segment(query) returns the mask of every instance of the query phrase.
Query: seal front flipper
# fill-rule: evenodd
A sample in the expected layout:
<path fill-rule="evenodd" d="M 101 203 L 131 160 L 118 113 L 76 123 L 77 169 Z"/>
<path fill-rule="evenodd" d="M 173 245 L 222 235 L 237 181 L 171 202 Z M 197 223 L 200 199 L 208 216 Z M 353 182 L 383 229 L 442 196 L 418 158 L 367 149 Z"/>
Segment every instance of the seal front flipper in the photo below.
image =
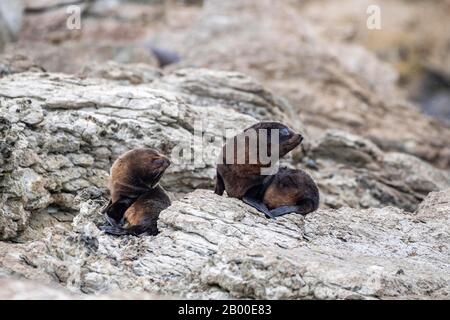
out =
<path fill-rule="evenodd" d="M 259 211 L 263 213 L 268 217 L 273 218 L 275 218 L 269 210 L 265 204 L 258 200 L 249 196 L 244 196 L 242 199 L 243 202 L 253 207 Z"/>
<path fill-rule="evenodd" d="M 217 172 L 216 170 L 216 180 L 215 189 L 215 193 L 219 195 L 223 195 L 225 188 L 224 182 L 222 177 L 218 170 Z"/>

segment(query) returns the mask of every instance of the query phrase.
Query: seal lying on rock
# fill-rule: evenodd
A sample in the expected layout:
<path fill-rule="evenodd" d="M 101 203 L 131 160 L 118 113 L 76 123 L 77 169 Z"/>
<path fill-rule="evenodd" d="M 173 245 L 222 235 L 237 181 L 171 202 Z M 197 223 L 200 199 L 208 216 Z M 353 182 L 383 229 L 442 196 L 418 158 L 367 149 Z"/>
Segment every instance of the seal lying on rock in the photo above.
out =
<path fill-rule="evenodd" d="M 264 180 L 269 176 L 266 174 L 262 174 L 262 169 L 266 169 L 275 164 L 278 160 L 300 144 L 303 138 L 300 134 L 294 132 L 289 128 L 283 124 L 278 122 L 260 122 L 244 130 L 243 132 L 228 140 L 223 147 L 219 160 L 222 160 L 217 166 L 215 193 L 222 196 L 225 190 L 228 196 L 241 199 L 248 204 L 263 212 L 270 217 L 273 217 L 262 202 L 262 198 L 259 196 Z M 275 133 L 279 136 L 274 141 L 272 138 Z M 274 152 L 278 153 L 278 157 L 272 157 Z M 271 159 L 262 159 L 266 156 Z M 238 141 L 244 141 L 243 145 Z"/>
<path fill-rule="evenodd" d="M 273 176 L 269 178 L 268 185 L 264 185 L 262 192 L 264 192 L 263 197 L 263 204 L 269 209 L 272 216 L 280 216 L 289 213 L 296 213 L 305 215 L 318 209 L 319 203 L 319 191 L 317 186 L 311 177 L 306 172 L 299 170 L 290 169 L 283 167 Z"/>
<path fill-rule="evenodd" d="M 107 233 L 118 235 L 132 234 L 137 235 L 145 232 L 151 235 L 157 234 L 157 220 L 160 212 L 171 205 L 170 199 L 162 187 L 158 185 L 159 180 L 164 172 L 170 164 L 168 158 L 152 149 L 146 148 L 139 148 L 127 152 L 119 157 L 113 164 L 111 168 L 109 187 L 111 194 L 111 199 L 106 207 L 103 211 L 109 224 L 100 228 Z"/>

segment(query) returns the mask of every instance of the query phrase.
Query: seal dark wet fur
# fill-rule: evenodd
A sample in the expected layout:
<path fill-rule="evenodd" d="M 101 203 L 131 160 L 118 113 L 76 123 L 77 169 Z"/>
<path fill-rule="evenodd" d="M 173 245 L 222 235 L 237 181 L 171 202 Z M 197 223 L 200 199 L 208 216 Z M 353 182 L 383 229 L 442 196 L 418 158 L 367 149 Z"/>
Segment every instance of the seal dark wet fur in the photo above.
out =
<path fill-rule="evenodd" d="M 157 234 L 157 220 L 160 212 L 166 208 L 171 204 L 168 196 L 162 187 L 157 184 L 164 172 L 170 164 L 170 161 L 163 155 L 152 149 L 146 148 L 138 148 L 125 153 L 114 162 L 111 171 L 109 185 L 111 195 L 111 199 L 106 207 L 103 211 L 109 224 L 101 227 L 106 233 L 121 235 L 130 234 L 137 235 L 145 232 L 152 235 Z"/>
<path fill-rule="evenodd" d="M 265 188 L 263 198 L 263 203 L 274 217 L 283 215 L 287 213 L 295 213 L 305 215 L 318 209 L 319 205 L 319 190 L 316 184 L 310 176 L 305 171 L 285 168 L 280 168 L 278 172 L 272 178 L 269 185 Z"/>
<path fill-rule="evenodd" d="M 261 174 L 261 169 L 268 168 L 274 164 L 266 164 L 260 157 L 260 139 L 265 135 L 267 155 L 270 158 L 272 145 L 271 140 L 272 129 L 277 129 L 279 134 L 278 151 L 279 158 L 283 157 L 289 152 L 300 144 L 303 138 L 300 134 L 296 133 L 282 123 L 276 122 L 260 122 L 246 129 L 241 133 L 227 141 L 223 147 L 220 157 L 221 161 L 217 166 L 215 193 L 222 196 L 225 190 L 228 196 L 240 199 L 252 206 L 261 211 L 262 199 L 259 194 L 265 180 L 269 176 Z M 256 134 L 256 147 L 251 147 L 247 140 L 243 147 L 239 148 L 238 139 L 245 137 L 252 129 Z M 234 150 L 233 154 L 229 158 L 233 158 L 227 162 L 227 151 Z M 241 164 L 238 160 L 238 157 L 244 157 L 245 161 Z M 266 215 L 271 216 L 266 209 Z M 254 158 L 256 162 L 249 161 Z"/>

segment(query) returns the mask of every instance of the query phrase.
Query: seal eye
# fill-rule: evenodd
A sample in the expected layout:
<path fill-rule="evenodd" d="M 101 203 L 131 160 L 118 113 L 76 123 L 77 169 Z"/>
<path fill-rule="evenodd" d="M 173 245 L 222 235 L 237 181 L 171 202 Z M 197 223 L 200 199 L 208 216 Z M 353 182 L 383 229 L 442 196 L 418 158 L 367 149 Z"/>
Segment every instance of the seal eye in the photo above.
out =
<path fill-rule="evenodd" d="M 283 128 L 279 130 L 279 132 L 280 136 L 284 137 L 288 137 L 290 134 L 289 129 L 285 128 Z"/>

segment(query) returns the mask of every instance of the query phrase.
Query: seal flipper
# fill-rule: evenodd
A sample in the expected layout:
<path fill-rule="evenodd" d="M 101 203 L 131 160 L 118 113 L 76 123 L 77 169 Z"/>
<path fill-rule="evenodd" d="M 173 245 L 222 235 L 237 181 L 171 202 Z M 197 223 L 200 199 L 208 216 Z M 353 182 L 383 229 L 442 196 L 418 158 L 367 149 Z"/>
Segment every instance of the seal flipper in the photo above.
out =
<path fill-rule="evenodd" d="M 264 194 L 267 188 L 273 180 L 275 176 L 267 176 L 264 180 L 262 185 L 258 185 L 249 189 L 246 193 L 242 199 L 243 202 L 253 207 L 259 211 L 263 213 L 268 217 L 275 218 L 271 213 L 267 206 L 262 201 Z"/>
<path fill-rule="evenodd" d="M 146 232 L 150 235 L 155 235 L 158 233 L 152 232 L 151 232 L 144 227 L 139 225 L 135 226 L 132 226 L 128 228 L 124 228 L 119 226 L 111 226 L 105 225 L 98 228 L 106 233 L 119 236 L 126 235 L 130 235 L 137 236 L 141 234 Z"/>
<path fill-rule="evenodd" d="M 224 182 L 222 177 L 220 173 L 217 170 L 216 173 L 216 180 L 215 189 L 215 193 L 219 195 L 223 195 L 225 188 Z"/>
<path fill-rule="evenodd" d="M 303 215 L 306 215 L 311 212 L 316 210 L 317 206 L 314 205 L 314 201 L 310 200 L 311 199 L 307 199 L 302 201 L 297 205 L 293 206 L 281 206 L 274 209 L 270 210 L 270 212 L 273 216 L 277 217 L 290 213 L 295 213 Z"/>
<path fill-rule="evenodd" d="M 110 199 L 110 203 L 108 205 L 102 212 L 106 214 L 106 218 L 109 223 L 113 226 L 118 226 L 118 225 L 122 220 L 124 216 L 125 212 L 131 205 L 135 200 L 135 199 L 128 198 L 124 197 L 122 197 L 117 201 L 113 203 Z"/>
<path fill-rule="evenodd" d="M 265 204 L 258 200 L 247 195 L 245 195 L 242 199 L 243 202 L 253 207 L 259 211 L 263 213 L 268 217 L 272 218 L 276 218 L 275 217 L 269 210 Z"/>

